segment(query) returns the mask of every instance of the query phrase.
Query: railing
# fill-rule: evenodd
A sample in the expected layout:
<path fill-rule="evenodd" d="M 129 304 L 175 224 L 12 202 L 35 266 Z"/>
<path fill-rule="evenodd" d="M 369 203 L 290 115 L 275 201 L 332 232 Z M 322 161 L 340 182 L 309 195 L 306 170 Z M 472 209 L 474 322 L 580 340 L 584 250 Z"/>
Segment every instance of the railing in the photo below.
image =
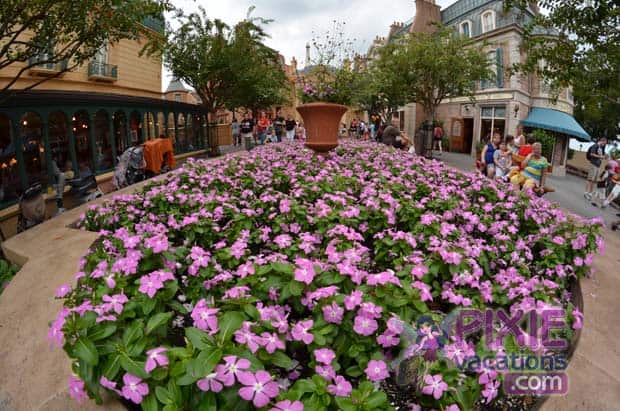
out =
<path fill-rule="evenodd" d="M 68 66 L 67 60 L 63 60 L 59 62 L 51 62 L 40 64 L 37 62 L 48 60 L 48 58 L 44 56 L 34 56 L 29 59 L 30 70 L 39 74 L 55 74 L 66 70 Z"/>
<path fill-rule="evenodd" d="M 114 65 L 106 64 L 94 61 L 89 63 L 88 68 L 88 75 L 89 79 L 93 80 L 116 81 L 118 77 L 118 66 Z"/>

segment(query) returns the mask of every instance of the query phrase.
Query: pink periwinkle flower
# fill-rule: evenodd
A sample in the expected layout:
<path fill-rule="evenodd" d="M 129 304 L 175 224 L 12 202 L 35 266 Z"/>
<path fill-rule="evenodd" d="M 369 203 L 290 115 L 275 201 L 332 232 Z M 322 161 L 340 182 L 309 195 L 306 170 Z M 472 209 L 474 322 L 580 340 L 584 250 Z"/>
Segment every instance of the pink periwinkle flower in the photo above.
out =
<path fill-rule="evenodd" d="M 226 364 L 216 366 L 217 375 L 217 379 L 222 382 L 224 386 L 229 387 L 235 384 L 236 378 L 242 372 L 250 368 L 251 364 L 249 360 L 243 358 L 239 358 L 235 356 L 227 356 L 223 358 Z"/>
<path fill-rule="evenodd" d="M 331 365 L 317 365 L 315 368 L 317 374 L 324 378 L 324 379 L 328 381 L 332 381 L 336 376 L 335 371 Z"/>
<path fill-rule="evenodd" d="M 116 385 L 118 384 L 114 381 L 109 381 L 105 376 L 101 376 L 100 381 L 100 385 L 105 388 L 109 390 L 113 391 L 120 395 L 121 395 L 121 391 L 117 389 Z"/>
<path fill-rule="evenodd" d="M 125 373 L 123 379 L 124 385 L 121 392 L 123 397 L 137 404 L 141 403 L 144 396 L 147 396 L 149 393 L 149 388 L 148 384 L 143 382 L 140 378 L 129 373 Z"/>
<path fill-rule="evenodd" d="M 85 382 L 78 378 L 77 378 L 72 375 L 70 375 L 68 379 L 69 389 L 69 393 L 72 398 L 79 404 L 81 404 L 82 400 L 88 398 L 88 396 L 84 389 Z"/>
<path fill-rule="evenodd" d="M 311 344 L 314 340 L 314 336 L 308 332 L 312 327 L 314 323 L 313 320 L 307 320 L 305 321 L 301 321 L 296 324 L 295 325 L 292 330 L 291 333 L 292 338 L 296 341 L 302 341 L 306 344 Z"/>
<path fill-rule="evenodd" d="M 327 389 L 329 393 L 335 396 L 342 397 L 348 397 L 352 390 L 352 385 L 342 376 L 339 375 L 334 378 L 334 384 L 328 385 Z"/>
<path fill-rule="evenodd" d="M 427 374 L 424 378 L 424 383 L 427 384 L 423 387 L 422 392 L 427 395 L 432 395 L 437 401 L 441 398 L 444 392 L 448 389 L 448 385 L 443 381 L 441 374 L 437 374 L 433 376 Z"/>
<path fill-rule="evenodd" d="M 353 291 L 350 296 L 346 296 L 344 299 L 344 304 L 346 309 L 350 311 L 354 310 L 354 309 L 362 303 L 362 299 L 363 293 L 362 291 Z"/>
<path fill-rule="evenodd" d="M 222 383 L 217 379 L 218 375 L 217 373 L 212 373 L 201 379 L 197 381 L 197 385 L 200 390 L 205 392 L 210 391 L 217 393 L 221 391 L 224 387 Z"/>
<path fill-rule="evenodd" d="M 55 296 L 58 298 L 63 298 L 70 293 L 72 289 L 70 285 L 68 284 L 64 284 L 60 286 L 59 286 L 56 290 Z"/>
<path fill-rule="evenodd" d="M 357 334 L 365 336 L 369 336 L 373 334 L 378 328 L 378 324 L 376 320 L 371 317 L 364 315 L 358 315 L 354 318 L 354 324 L 353 329 Z"/>
<path fill-rule="evenodd" d="M 271 399 L 277 397 L 279 392 L 278 384 L 272 380 L 271 376 L 267 371 L 260 370 L 255 373 L 249 372 L 241 372 L 238 376 L 239 382 L 245 386 L 239 389 L 239 396 L 247 401 L 252 401 L 254 406 L 258 408 L 261 408 L 267 405 Z"/>
<path fill-rule="evenodd" d="M 302 411 L 304 410 L 304 406 L 302 402 L 298 401 L 296 401 L 284 400 L 277 403 L 276 403 L 274 407 L 269 410 L 270 411 Z"/>
<path fill-rule="evenodd" d="M 488 404 L 495 398 L 497 397 L 498 393 L 499 385 L 500 385 L 499 381 L 493 381 L 495 382 L 490 382 L 486 384 L 484 390 L 482 391 L 482 395 L 485 399 L 485 403 Z"/>
<path fill-rule="evenodd" d="M 102 305 L 105 312 L 111 311 L 115 311 L 117 314 L 121 314 L 123 309 L 124 304 L 128 302 L 127 296 L 121 293 L 122 294 L 111 295 L 113 296 L 105 295 L 101 299 L 106 303 Z"/>
<path fill-rule="evenodd" d="M 169 361 L 167 356 L 162 354 L 168 350 L 164 347 L 158 347 L 147 351 L 147 358 L 145 366 L 145 370 L 148 374 L 150 372 L 158 366 L 164 366 L 168 365 Z"/>
<path fill-rule="evenodd" d="M 194 326 L 199 329 L 208 332 L 212 335 L 218 332 L 218 319 L 216 314 L 220 309 L 213 308 L 209 308 L 205 299 L 200 299 L 192 311 L 191 316 L 194 321 Z"/>
<path fill-rule="evenodd" d="M 388 378 L 389 374 L 386 363 L 384 361 L 376 360 L 369 361 L 365 370 L 366 375 L 369 380 L 374 382 L 378 382 Z"/>
<path fill-rule="evenodd" d="M 341 307 L 334 301 L 331 305 L 329 305 L 322 307 L 323 316 L 326 322 L 336 324 L 341 324 L 343 317 L 344 309 Z"/>
<path fill-rule="evenodd" d="M 317 362 L 322 363 L 327 365 L 331 364 L 331 363 L 336 356 L 336 355 L 333 350 L 326 348 L 322 348 L 324 349 L 318 349 L 314 350 L 314 355 Z"/>
<path fill-rule="evenodd" d="M 262 332 L 261 336 L 264 347 L 268 354 L 273 354 L 277 350 L 285 350 L 285 346 L 284 342 L 280 339 L 276 333 Z"/>

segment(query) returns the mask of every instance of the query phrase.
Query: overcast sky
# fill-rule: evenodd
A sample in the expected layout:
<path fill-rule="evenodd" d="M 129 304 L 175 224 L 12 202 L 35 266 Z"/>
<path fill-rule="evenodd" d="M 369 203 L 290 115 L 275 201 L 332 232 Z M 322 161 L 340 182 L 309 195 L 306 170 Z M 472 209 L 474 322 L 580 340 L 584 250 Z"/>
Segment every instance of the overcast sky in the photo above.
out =
<path fill-rule="evenodd" d="M 415 0 L 210 0 L 174 0 L 173 3 L 187 13 L 197 10 L 199 5 L 205 8 L 210 18 L 218 18 L 231 25 L 245 18 L 248 8 L 253 5 L 257 7 L 253 15 L 275 20 L 266 28 L 271 37 L 266 43 L 283 54 L 289 64 L 292 57 L 296 57 L 300 68 L 305 63 L 305 44 L 311 40 L 313 31 L 320 34 L 332 27 L 334 20 L 346 22 L 346 38 L 357 39 L 355 46 L 358 52 L 365 53 L 376 35 L 386 36 L 392 22 L 397 21 L 403 22 L 413 18 L 415 11 Z M 163 87 L 166 88 L 171 78 L 170 73 L 164 68 Z M 437 0 L 437 4 L 445 8 L 457 0 Z"/>

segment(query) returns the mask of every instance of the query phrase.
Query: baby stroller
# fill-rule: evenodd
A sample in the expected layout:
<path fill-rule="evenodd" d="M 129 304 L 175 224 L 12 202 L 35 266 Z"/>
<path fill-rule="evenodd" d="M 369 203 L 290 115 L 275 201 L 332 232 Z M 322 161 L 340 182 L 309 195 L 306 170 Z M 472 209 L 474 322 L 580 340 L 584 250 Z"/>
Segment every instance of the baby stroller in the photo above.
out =
<path fill-rule="evenodd" d="M 42 192 L 42 187 L 40 183 L 35 183 L 25 190 L 19 199 L 19 210 L 17 226 L 17 233 L 20 233 L 43 222 L 45 219 L 45 211 L 46 213 L 45 201 Z"/>
<path fill-rule="evenodd" d="M 71 187 L 69 194 L 73 195 L 78 199 L 79 205 L 93 200 L 103 195 L 102 191 L 98 188 L 98 184 L 94 174 L 90 174 L 76 179 L 68 180 L 67 182 Z"/>
<path fill-rule="evenodd" d="M 114 186 L 118 189 L 134 184 L 140 181 L 144 180 L 144 168 L 145 166 L 143 150 L 142 146 L 135 146 L 127 149 L 118 159 L 114 177 Z"/>

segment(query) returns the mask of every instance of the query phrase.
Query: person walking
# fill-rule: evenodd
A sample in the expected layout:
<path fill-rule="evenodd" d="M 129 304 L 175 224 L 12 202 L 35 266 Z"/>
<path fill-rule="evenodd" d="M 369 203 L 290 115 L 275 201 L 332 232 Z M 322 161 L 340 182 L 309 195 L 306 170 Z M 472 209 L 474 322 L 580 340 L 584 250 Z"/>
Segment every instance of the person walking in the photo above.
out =
<path fill-rule="evenodd" d="M 288 142 L 292 142 L 294 140 L 295 134 L 296 123 L 295 121 L 290 114 L 287 117 L 285 124 L 286 136 L 286 138 Z"/>
<path fill-rule="evenodd" d="M 439 155 L 442 155 L 443 151 L 442 146 L 442 140 L 444 136 L 444 132 L 442 127 L 438 124 L 434 129 L 433 134 L 433 151 L 437 145 L 439 149 Z"/>
<path fill-rule="evenodd" d="M 277 142 L 282 142 L 282 136 L 284 132 L 285 126 L 285 119 L 282 115 L 282 114 L 281 110 L 277 110 L 276 116 L 273 122 L 273 126 L 276 139 L 277 137 Z"/>
<path fill-rule="evenodd" d="M 602 160 L 606 158 L 605 152 L 605 148 L 607 141 L 606 137 L 601 137 L 598 141 L 589 148 L 586 154 L 586 157 L 590 164 L 587 177 L 586 188 L 583 196 L 590 202 L 592 199 L 593 192 L 599 177 Z"/>
<path fill-rule="evenodd" d="M 232 124 L 231 123 L 233 139 L 234 146 L 238 146 L 237 145 L 241 146 L 241 142 L 240 125 L 236 118 L 233 115 Z"/>
<path fill-rule="evenodd" d="M 265 112 L 261 110 L 259 117 L 259 119 L 257 125 L 257 131 L 259 140 L 261 145 L 264 145 L 267 131 L 270 125 L 270 121 Z"/>
<path fill-rule="evenodd" d="M 250 149 L 253 138 L 254 132 L 255 127 L 253 119 L 250 119 L 248 113 L 244 113 L 242 120 L 240 124 L 240 132 L 247 151 Z"/>

